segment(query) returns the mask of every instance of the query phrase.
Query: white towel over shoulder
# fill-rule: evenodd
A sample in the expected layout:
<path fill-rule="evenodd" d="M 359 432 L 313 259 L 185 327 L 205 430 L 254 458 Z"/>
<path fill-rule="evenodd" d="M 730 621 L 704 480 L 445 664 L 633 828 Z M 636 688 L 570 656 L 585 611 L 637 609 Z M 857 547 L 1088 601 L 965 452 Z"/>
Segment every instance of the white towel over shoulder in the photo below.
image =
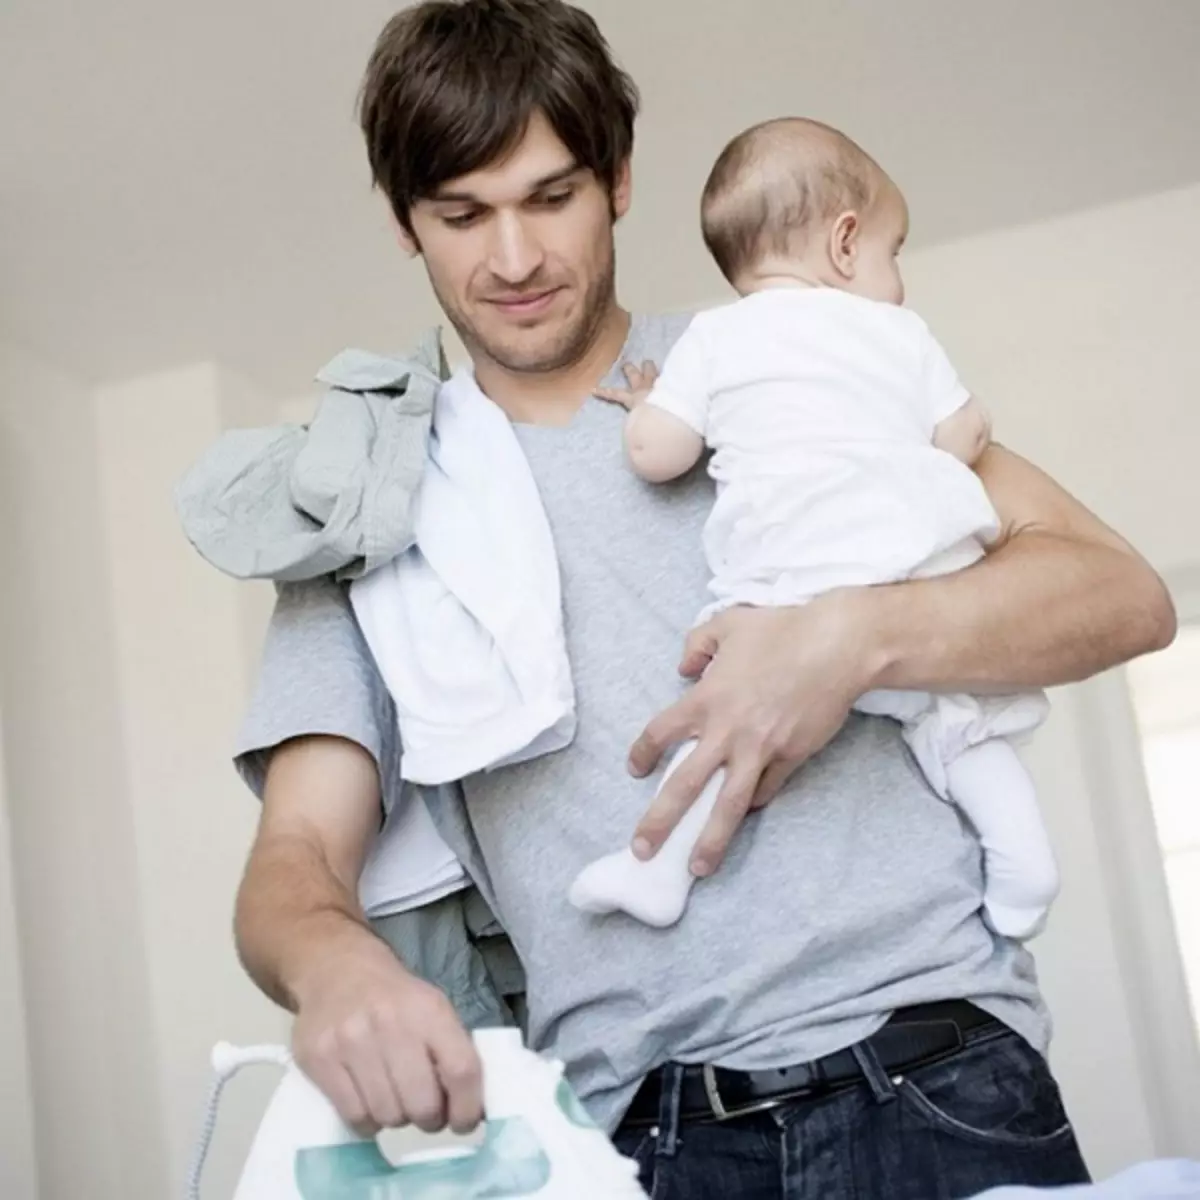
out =
<path fill-rule="evenodd" d="M 462 370 L 442 386 L 435 405 L 429 460 L 417 495 L 414 548 L 351 586 L 351 601 L 366 640 L 397 709 L 402 747 L 401 775 L 411 782 L 432 784 L 455 781 L 480 770 L 532 758 L 569 745 L 576 727 L 574 692 L 564 636 L 558 563 L 549 524 L 527 461 L 506 415 L 481 392 L 471 372 Z"/>

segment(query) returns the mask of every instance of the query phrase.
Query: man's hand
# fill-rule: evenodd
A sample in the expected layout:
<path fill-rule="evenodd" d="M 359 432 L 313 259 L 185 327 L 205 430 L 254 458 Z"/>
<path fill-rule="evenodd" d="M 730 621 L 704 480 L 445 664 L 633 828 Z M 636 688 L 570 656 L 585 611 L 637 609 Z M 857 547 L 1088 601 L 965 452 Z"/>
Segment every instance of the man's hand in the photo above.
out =
<path fill-rule="evenodd" d="M 701 876 L 715 869 L 746 812 L 771 800 L 796 768 L 825 746 L 842 727 L 854 701 L 866 690 L 873 664 L 868 662 L 855 635 L 855 610 L 862 592 L 834 592 L 802 608 L 737 608 L 726 611 L 689 635 L 680 673 L 699 680 L 687 695 L 650 722 L 631 750 L 630 770 L 639 777 L 653 771 L 670 745 L 695 737 L 699 746 L 662 789 L 637 828 L 633 849 L 639 858 L 651 858 L 717 769 L 725 768 L 724 787 L 693 855 L 692 871 Z"/>
<path fill-rule="evenodd" d="M 598 398 L 632 411 L 643 403 L 650 393 L 658 377 L 658 370 L 653 362 L 646 361 L 639 367 L 633 364 L 624 364 L 623 371 L 628 384 L 628 388 L 598 388 L 595 393 Z"/>
<path fill-rule="evenodd" d="M 239 893 L 235 925 L 240 955 L 252 977 L 274 1000 L 296 1013 L 292 1042 L 296 1061 L 351 1125 L 366 1136 L 382 1128 L 410 1124 L 433 1133 L 448 1124 L 457 1132 L 469 1132 L 482 1118 L 481 1071 L 475 1047 L 448 999 L 436 988 L 412 975 L 369 928 L 357 900 L 357 881 L 380 819 L 380 783 L 373 758 L 360 745 L 335 737 L 313 736 L 291 740 L 273 752 L 267 774 L 262 817 Z"/>
<path fill-rule="evenodd" d="M 473 1042 L 444 993 L 407 972 L 384 943 L 362 939 L 339 955 L 331 954 L 308 986 L 297 990 L 298 1012 L 293 1031 L 293 1049 L 297 1062 L 355 1130 L 367 1137 L 381 1129 L 411 1124 L 426 1132 L 437 1132 L 447 1125 L 458 1134 L 472 1131 L 482 1118 L 481 1066 Z"/>

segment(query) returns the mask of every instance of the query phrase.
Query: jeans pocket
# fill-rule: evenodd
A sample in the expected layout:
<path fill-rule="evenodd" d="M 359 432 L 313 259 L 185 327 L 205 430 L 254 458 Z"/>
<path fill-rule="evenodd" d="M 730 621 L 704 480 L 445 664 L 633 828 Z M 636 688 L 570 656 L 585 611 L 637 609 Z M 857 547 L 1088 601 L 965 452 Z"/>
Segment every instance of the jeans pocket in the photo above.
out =
<path fill-rule="evenodd" d="M 653 1197 L 655 1192 L 657 1168 L 658 1132 L 657 1127 L 648 1127 L 644 1129 L 620 1130 L 613 1137 L 613 1143 L 619 1153 L 635 1162 L 638 1168 L 638 1176 L 640 1185 L 647 1195 Z"/>
<path fill-rule="evenodd" d="M 1073 1142 L 1074 1136 L 1058 1087 L 1043 1057 L 1014 1032 L 975 1042 L 950 1059 L 899 1077 L 897 1089 L 902 1103 L 916 1120 L 954 1138 L 983 1145 L 1035 1150 L 1046 1149 Z"/>

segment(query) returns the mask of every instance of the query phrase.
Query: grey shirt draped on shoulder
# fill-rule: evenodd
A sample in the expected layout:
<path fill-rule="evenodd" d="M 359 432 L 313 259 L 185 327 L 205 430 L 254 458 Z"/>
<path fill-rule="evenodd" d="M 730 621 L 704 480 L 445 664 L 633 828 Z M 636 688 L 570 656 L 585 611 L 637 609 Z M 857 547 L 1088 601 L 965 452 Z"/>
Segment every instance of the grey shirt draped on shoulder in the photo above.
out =
<path fill-rule="evenodd" d="M 236 765 L 251 789 L 261 797 L 270 749 L 304 733 L 341 736 L 365 746 L 379 765 L 385 813 L 400 799 L 399 747 L 394 708 L 350 611 L 345 584 L 394 558 L 413 543 L 413 500 L 422 471 L 438 385 L 450 373 L 436 329 L 406 358 L 389 358 L 354 350 L 343 351 L 316 376 L 330 388 L 310 424 L 229 431 L 195 464 L 176 489 L 176 506 L 186 535 L 205 560 L 236 579 L 273 579 L 279 588 L 256 694 L 239 740 Z M 409 911 L 379 918 L 371 923 L 409 968 L 444 990 L 469 1028 L 513 1022 L 524 991 L 524 976 L 508 941 L 475 888 Z M 457 788 L 427 789 L 429 808 L 437 815 L 460 804 Z M 307 660 L 319 664 L 302 696 L 278 672 L 289 672 Z"/>

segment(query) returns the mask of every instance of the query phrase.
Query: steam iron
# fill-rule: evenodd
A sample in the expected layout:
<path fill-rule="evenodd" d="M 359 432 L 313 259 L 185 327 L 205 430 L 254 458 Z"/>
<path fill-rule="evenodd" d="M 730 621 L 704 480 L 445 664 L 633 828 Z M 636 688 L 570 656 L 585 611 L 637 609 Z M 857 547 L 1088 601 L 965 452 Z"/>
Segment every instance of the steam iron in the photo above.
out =
<path fill-rule="evenodd" d="M 481 1145 L 421 1152 L 389 1163 L 374 1140 L 363 1140 L 343 1123 L 332 1104 L 302 1072 L 284 1047 L 265 1046 L 241 1049 L 221 1043 L 212 1053 L 217 1082 L 189 1183 L 189 1200 L 199 1200 L 199 1179 L 215 1122 L 215 1105 L 223 1083 L 244 1065 L 266 1062 L 281 1065 L 286 1073 L 268 1105 L 232 1200 L 647 1200 L 637 1180 L 637 1164 L 619 1154 L 602 1130 L 593 1123 L 564 1078 L 562 1064 L 526 1050 L 517 1029 L 478 1029 L 473 1036 L 483 1064 L 485 1127 Z"/>

